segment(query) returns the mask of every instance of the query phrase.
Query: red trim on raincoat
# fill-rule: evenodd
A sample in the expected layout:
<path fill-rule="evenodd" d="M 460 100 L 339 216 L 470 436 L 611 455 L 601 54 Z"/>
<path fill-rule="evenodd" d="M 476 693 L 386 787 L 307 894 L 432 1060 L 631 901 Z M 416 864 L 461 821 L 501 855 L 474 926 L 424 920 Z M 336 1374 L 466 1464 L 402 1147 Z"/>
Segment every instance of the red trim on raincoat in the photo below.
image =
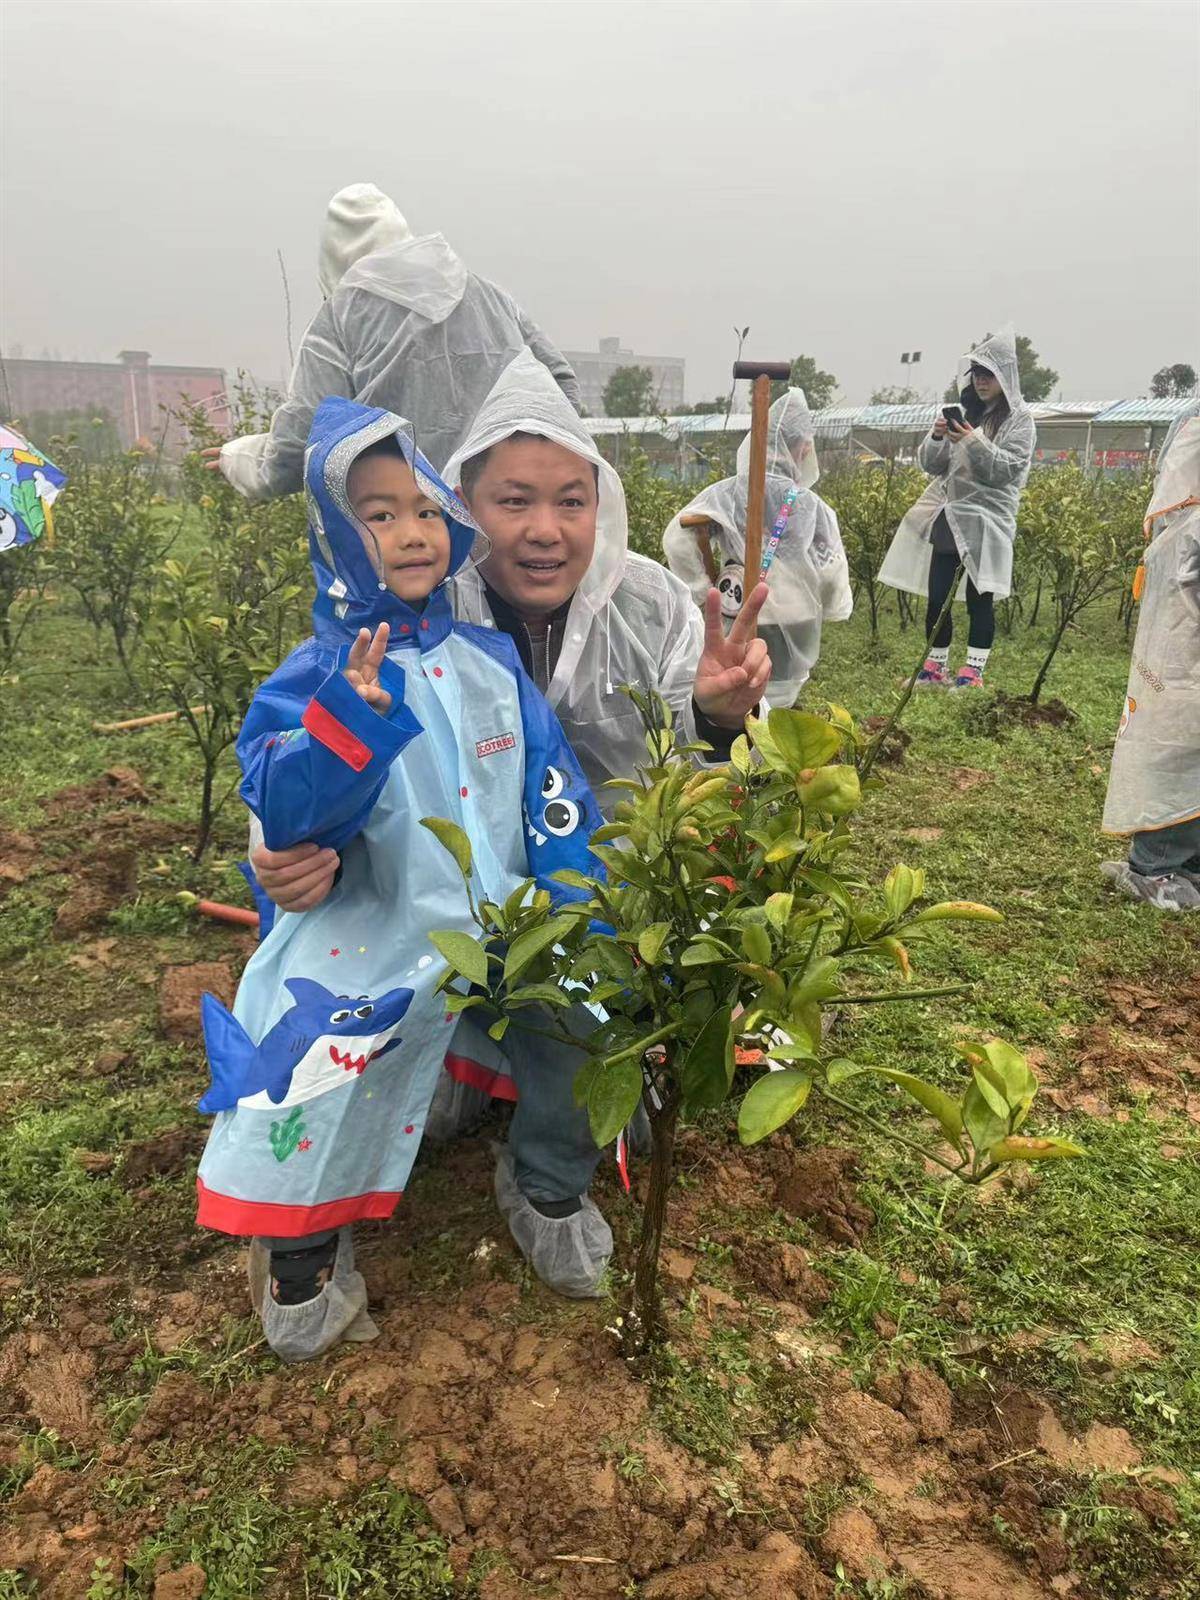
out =
<path fill-rule="evenodd" d="M 519 1097 L 515 1083 L 511 1078 L 469 1058 L 448 1052 L 444 1061 L 445 1070 L 457 1081 L 479 1090 L 495 1098 L 515 1103 Z"/>
<path fill-rule="evenodd" d="M 390 1217 L 401 1197 L 401 1191 L 379 1191 L 309 1206 L 250 1201 L 216 1193 L 197 1178 L 198 1209 L 197 1221 L 200 1226 L 238 1236 L 299 1237 L 367 1219 L 385 1219 Z"/>
<path fill-rule="evenodd" d="M 314 698 L 308 703 L 301 717 L 302 724 L 312 737 L 327 748 L 357 772 L 361 772 L 372 759 L 372 751 L 329 711 Z"/>

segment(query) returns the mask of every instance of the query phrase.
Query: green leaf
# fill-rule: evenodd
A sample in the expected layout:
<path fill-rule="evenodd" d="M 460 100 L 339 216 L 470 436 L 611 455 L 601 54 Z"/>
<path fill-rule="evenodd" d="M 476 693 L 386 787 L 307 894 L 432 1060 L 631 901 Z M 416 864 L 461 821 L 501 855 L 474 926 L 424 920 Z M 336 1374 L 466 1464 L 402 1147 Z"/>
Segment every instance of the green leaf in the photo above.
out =
<path fill-rule="evenodd" d="M 979 1093 L 992 1113 L 1003 1120 L 1007 1127 L 1010 1110 L 1007 1098 L 1002 1089 L 993 1079 L 990 1067 L 981 1062 L 972 1066 L 972 1076 Z"/>
<path fill-rule="evenodd" d="M 597 1058 L 588 1058 L 578 1069 L 573 1080 L 572 1091 L 574 1103 L 578 1108 L 584 1108 L 587 1104 L 592 1085 L 598 1075 L 603 1069 L 603 1061 Z"/>
<path fill-rule="evenodd" d="M 455 860 L 465 880 L 469 883 L 472 870 L 472 855 L 470 842 L 468 836 L 458 825 L 444 819 L 430 817 L 421 819 L 421 825 L 430 831 Z"/>
<path fill-rule="evenodd" d="M 828 1063 L 825 1069 L 825 1076 L 827 1084 L 831 1087 L 836 1087 L 854 1077 L 870 1072 L 872 1068 L 862 1067 L 847 1058 L 835 1058 Z"/>
<path fill-rule="evenodd" d="M 590 878 L 574 869 L 565 868 L 556 871 L 550 875 L 552 880 L 567 886 L 594 893 L 597 887 L 596 880 Z"/>
<path fill-rule="evenodd" d="M 748 961 L 768 968 L 772 958 L 772 943 L 766 928 L 759 922 L 746 922 L 741 929 L 742 948 Z"/>
<path fill-rule="evenodd" d="M 995 1038 L 978 1047 L 970 1046 L 965 1047 L 969 1060 L 982 1066 L 978 1061 L 977 1048 L 990 1068 L 989 1079 L 1003 1091 L 1010 1112 L 1017 1113 L 1013 1127 L 1019 1127 L 1024 1120 L 1037 1094 L 1037 1080 L 1022 1053 L 1008 1042 Z"/>
<path fill-rule="evenodd" d="M 1007 1116 L 996 1116 L 980 1092 L 976 1080 L 969 1084 L 962 1101 L 962 1116 L 965 1129 L 976 1152 L 983 1154 L 993 1145 L 1008 1136 Z"/>
<path fill-rule="evenodd" d="M 741 733 L 732 743 L 730 751 L 730 762 L 739 774 L 745 776 L 751 771 L 752 761 L 749 743 L 745 735 Z"/>
<path fill-rule="evenodd" d="M 673 931 L 669 922 L 656 922 L 644 929 L 637 938 L 637 947 L 639 955 L 646 964 L 652 966 L 657 965 L 664 946 Z"/>
<path fill-rule="evenodd" d="M 949 1139 L 956 1145 L 961 1145 L 963 1133 L 963 1114 L 959 1103 L 943 1090 L 911 1074 L 899 1070 L 879 1067 L 872 1067 L 865 1069 L 899 1085 L 931 1115 L 935 1118 Z"/>
<path fill-rule="evenodd" d="M 738 1118 L 738 1135 L 743 1146 L 759 1142 L 788 1121 L 805 1105 L 812 1087 L 812 1079 L 807 1073 L 785 1070 L 764 1074 L 752 1085 L 742 1102 Z"/>
<path fill-rule="evenodd" d="M 683 1058 L 679 1071 L 685 1109 L 690 1114 L 720 1105 L 728 1093 L 734 1074 L 734 1042 L 731 1007 L 725 1006 L 715 1011 L 705 1024 Z"/>
<path fill-rule="evenodd" d="M 544 981 L 521 986 L 506 995 L 506 1004 L 510 1006 L 521 1006 L 535 1004 L 547 1004 L 564 1009 L 568 1008 L 574 1003 L 568 994 L 557 984 L 552 981 Z"/>
<path fill-rule="evenodd" d="M 817 769 L 829 764 L 842 750 L 842 736 L 829 722 L 810 713 L 783 709 L 769 710 L 767 722 L 770 736 L 790 772 L 795 773 L 808 769 Z"/>
<path fill-rule="evenodd" d="M 485 951 L 477 939 L 460 931 L 440 930 L 429 933 L 430 940 L 454 971 L 463 975 L 472 983 L 484 988 L 488 987 L 488 963 Z"/>
<path fill-rule="evenodd" d="M 773 864 L 793 857 L 801 852 L 804 848 L 804 842 L 796 833 L 786 833 L 774 841 L 763 857 L 766 863 Z"/>
<path fill-rule="evenodd" d="M 491 1038 L 498 1042 L 502 1040 L 508 1029 L 510 1020 L 508 1016 L 502 1016 L 495 1021 L 488 1029 L 488 1033 Z"/>
<path fill-rule="evenodd" d="M 679 958 L 679 964 L 683 967 L 691 967 L 729 960 L 727 951 L 709 941 L 699 937 L 686 947 Z"/>
<path fill-rule="evenodd" d="M 1080 1157 L 1086 1157 L 1087 1151 L 1067 1141 L 1055 1138 L 1034 1138 L 1013 1135 L 1005 1138 L 988 1148 L 988 1157 L 992 1162 L 1028 1161 Z"/>
<path fill-rule="evenodd" d="M 481 995 L 464 995 L 456 993 L 449 993 L 444 1004 L 447 1014 L 458 1014 L 470 1008 L 486 1004 L 486 998 Z"/>
<path fill-rule="evenodd" d="M 592 1136 L 597 1146 L 603 1148 L 614 1140 L 634 1115 L 641 1097 L 643 1080 L 640 1062 L 629 1059 L 610 1065 L 600 1062 L 598 1070 L 589 1082 L 587 1094 L 587 1109 Z"/>
<path fill-rule="evenodd" d="M 816 1062 L 818 1058 L 813 1053 L 811 1045 L 807 1043 L 788 1042 L 775 1045 L 766 1051 L 765 1059 L 771 1060 L 792 1061 L 803 1060 Z"/>
<path fill-rule="evenodd" d="M 770 894 L 765 903 L 766 917 L 771 926 L 781 933 L 785 931 L 792 914 L 794 899 L 793 893 L 781 893 Z"/>
<path fill-rule="evenodd" d="M 518 935 L 509 946 L 504 965 L 504 980 L 511 983 L 540 953 L 560 940 L 577 925 L 573 917 L 557 916 Z"/>
<path fill-rule="evenodd" d="M 848 764 L 827 766 L 818 768 L 810 780 L 797 783 L 797 792 L 801 802 L 805 807 L 833 817 L 839 817 L 854 811 L 861 803 L 861 785 L 856 768 Z"/>
<path fill-rule="evenodd" d="M 909 926 L 943 920 L 958 920 L 1000 922 L 1004 920 L 1002 913 L 984 905 L 970 902 L 942 902 L 924 909 L 911 919 Z"/>

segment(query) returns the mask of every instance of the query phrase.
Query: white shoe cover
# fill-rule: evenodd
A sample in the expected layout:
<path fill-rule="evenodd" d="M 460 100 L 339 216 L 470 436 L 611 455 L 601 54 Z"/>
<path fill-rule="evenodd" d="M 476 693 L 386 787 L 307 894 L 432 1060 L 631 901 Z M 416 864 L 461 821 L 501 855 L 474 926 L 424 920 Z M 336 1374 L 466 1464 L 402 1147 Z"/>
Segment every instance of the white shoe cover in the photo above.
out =
<path fill-rule="evenodd" d="M 516 1183 L 512 1153 L 504 1145 L 492 1145 L 497 1161 L 494 1184 L 497 1202 L 520 1252 L 530 1263 L 540 1280 L 553 1290 L 569 1298 L 590 1298 L 599 1296 L 599 1283 L 613 1251 L 612 1231 L 593 1201 L 584 1194 L 580 1211 L 572 1216 L 557 1219 L 542 1216 L 522 1193 Z"/>
<path fill-rule="evenodd" d="M 252 1240 L 247 1266 L 252 1302 L 259 1315 L 268 1345 L 281 1360 L 293 1363 L 316 1358 L 344 1340 L 365 1341 L 377 1338 L 379 1330 L 367 1312 L 367 1289 L 361 1273 L 355 1270 L 352 1230 L 347 1226 L 338 1231 L 337 1249 L 330 1280 L 315 1298 L 300 1305 L 280 1305 L 270 1293 L 270 1254 L 257 1238 Z"/>

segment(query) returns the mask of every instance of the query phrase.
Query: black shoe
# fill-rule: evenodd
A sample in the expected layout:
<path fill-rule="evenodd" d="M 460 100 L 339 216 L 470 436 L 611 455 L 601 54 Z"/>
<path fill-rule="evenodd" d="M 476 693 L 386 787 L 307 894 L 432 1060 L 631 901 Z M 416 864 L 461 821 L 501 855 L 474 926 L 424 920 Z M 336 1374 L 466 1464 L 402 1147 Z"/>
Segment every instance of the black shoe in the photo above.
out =
<path fill-rule="evenodd" d="M 337 1249 L 337 1232 L 324 1242 L 292 1250 L 274 1250 L 270 1252 L 271 1297 L 279 1304 L 287 1306 L 301 1305 L 314 1299 L 319 1295 L 330 1279 Z"/>

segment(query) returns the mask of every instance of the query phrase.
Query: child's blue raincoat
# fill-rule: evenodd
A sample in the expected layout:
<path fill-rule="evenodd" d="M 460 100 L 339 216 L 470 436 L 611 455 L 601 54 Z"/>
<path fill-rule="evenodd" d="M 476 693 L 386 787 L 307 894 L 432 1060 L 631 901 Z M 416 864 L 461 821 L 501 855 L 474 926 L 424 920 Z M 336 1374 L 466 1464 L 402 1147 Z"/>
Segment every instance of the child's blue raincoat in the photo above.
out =
<path fill-rule="evenodd" d="M 427 816 L 453 820 L 472 840 L 476 898 L 500 902 L 530 876 L 559 900 L 579 897 L 548 877 L 562 867 L 595 872 L 586 841 L 603 820 L 555 716 L 521 668 L 513 642 L 494 631 L 454 621 L 443 585 L 416 611 L 383 586 L 372 534 L 354 517 L 346 492 L 348 472 L 359 452 L 394 435 L 424 492 L 442 507 L 452 537 L 448 578 L 465 565 L 478 532 L 465 509 L 415 448 L 410 425 L 392 413 L 338 399 L 323 402 L 314 420 L 306 461 L 310 548 L 317 584 L 312 636 L 256 692 L 238 742 L 245 798 L 274 850 L 311 840 L 341 851 L 342 874 L 328 898 L 310 912 L 281 914 L 245 969 L 232 1015 L 210 995 L 204 998 L 204 1029 L 213 1082 L 200 1107 L 218 1114 L 198 1175 L 200 1224 L 235 1234 L 297 1237 L 392 1212 L 407 1179 L 455 1024 L 434 986 L 443 965 L 427 937 L 436 928 L 476 934 L 457 865 L 421 823 Z M 379 679 L 393 701 L 383 716 L 359 697 L 342 672 L 357 630 L 385 621 L 392 631 Z"/>

